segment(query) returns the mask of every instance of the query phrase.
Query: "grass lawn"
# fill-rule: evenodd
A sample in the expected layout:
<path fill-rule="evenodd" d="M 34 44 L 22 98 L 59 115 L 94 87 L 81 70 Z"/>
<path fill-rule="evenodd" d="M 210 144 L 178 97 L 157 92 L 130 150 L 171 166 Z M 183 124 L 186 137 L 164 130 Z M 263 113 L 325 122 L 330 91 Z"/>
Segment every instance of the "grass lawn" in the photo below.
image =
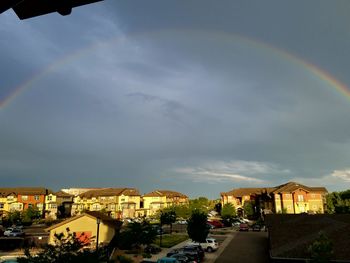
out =
<path fill-rule="evenodd" d="M 165 248 L 169 248 L 188 239 L 188 235 L 182 234 L 165 234 L 163 235 L 162 236 L 162 245 L 161 247 Z M 154 242 L 154 244 L 159 245 L 160 243 L 160 238 L 158 235 L 156 239 Z"/>

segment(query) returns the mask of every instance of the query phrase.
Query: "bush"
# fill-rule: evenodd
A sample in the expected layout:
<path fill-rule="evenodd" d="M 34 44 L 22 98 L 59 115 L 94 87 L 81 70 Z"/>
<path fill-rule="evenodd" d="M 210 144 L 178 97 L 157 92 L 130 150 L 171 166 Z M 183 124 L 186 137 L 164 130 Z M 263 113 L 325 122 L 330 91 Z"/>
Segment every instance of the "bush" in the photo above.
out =
<path fill-rule="evenodd" d="M 153 256 L 149 253 L 144 253 L 142 254 L 143 258 L 150 258 Z"/>

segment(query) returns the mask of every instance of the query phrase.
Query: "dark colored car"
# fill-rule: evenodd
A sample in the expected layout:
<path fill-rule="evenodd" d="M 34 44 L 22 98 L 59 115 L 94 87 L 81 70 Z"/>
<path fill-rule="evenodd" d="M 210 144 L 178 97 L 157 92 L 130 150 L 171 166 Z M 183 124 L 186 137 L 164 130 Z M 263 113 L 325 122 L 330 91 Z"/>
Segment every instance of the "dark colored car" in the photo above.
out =
<path fill-rule="evenodd" d="M 181 253 L 177 253 L 179 254 L 175 254 L 170 257 L 175 258 L 181 263 L 187 263 L 192 261 L 188 255 Z"/>
<path fill-rule="evenodd" d="M 149 246 L 145 247 L 144 251 L 145 253 L 156 254 L 160 252 L 161 250 L 161 248 L 155 245 L 147 245 Z"/>
<path fill-rule="evenodd" d="M 198 253 L 200 260 L 202 261 L 205 255 L 205 252 L 203 248 L 199 245 L 189 245 L 185 246 L 181 249 L 185 252 L 194 252 Z"/>
<path fill-rule="evenodd" d="M 252 226 L 252 230 L 255 231 L 261 231 L 261 225 L 257 224 L 255 224 Z"/>

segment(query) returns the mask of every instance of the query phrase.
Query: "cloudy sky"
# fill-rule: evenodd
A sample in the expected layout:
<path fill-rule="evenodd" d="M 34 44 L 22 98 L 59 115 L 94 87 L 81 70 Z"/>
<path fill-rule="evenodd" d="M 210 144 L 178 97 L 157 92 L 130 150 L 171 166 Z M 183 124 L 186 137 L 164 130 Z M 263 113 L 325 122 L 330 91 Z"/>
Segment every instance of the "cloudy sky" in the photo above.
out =
<path fill-rule="evenodd" d="M 137 187 L 143 193 L 156 189 L 178 190 L 192 197 L 203 196 L 218 198 L 220 192 L 239 187 L 275 186 L 292 180 L 311 186 L 326 186 L 330 191 L 350 189 L 350 48 L 350 2 L 333 0 L 255 1 L 148 1 L 114 1 L 110 0 L 74 9 L 70 17 L 53 14 L 22 21 L 10 10 L 0 15 L 0 166 L 1 186 L 44 186 L 57 190 L 63 187 Z"/>

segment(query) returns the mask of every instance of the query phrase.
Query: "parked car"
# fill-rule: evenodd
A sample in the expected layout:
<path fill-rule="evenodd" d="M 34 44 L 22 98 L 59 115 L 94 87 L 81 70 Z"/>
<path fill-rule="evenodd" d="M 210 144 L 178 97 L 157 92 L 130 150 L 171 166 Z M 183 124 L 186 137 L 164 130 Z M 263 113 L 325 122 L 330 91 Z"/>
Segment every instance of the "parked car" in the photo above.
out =
<path fill-rule="evenodd" d="M 157 260 L 157 263 L 180 263 L 176 258 L 168 257 L 164 257 L 162 258 Z"/>
<path fill-rule="evenodd" d="M 192 241 L 187 244 L 190 245 L 199 245 L 205 250 L 208 252 L 211 252 L 217 250 L 219 247 L 219 245 L 215 238 L 206 238 L 205 242 L 200 242 L 200 243 Z"/>
<path fill-rule="evenodd" d="M 199 245 L 195 244 L 197 245 L 187 245 L 181 248 L 182 251 L 185 252 L 196 252 L 199 256 L 200 261 L 202 261 L 204 259 L 205 253 L 204 249 Z"/>
<path fill-rule="evenodd" d="M 241 223 L 239 227 L 239 231 L 249 231 L 249 225 L 246 223 Z"/>
<path fill-rule="evenodd" d="M 181 263 L 186 263 L 193 262 L 187 255 L 182 253 L 177 253 L 179 254 L 175 254 L 170 257 L 175 258 Z"/>
<path fill-rule="evenodd" d="M 252 230 L 255 231 L 261 231 L 261 225 L 259 224 L 255 224 L 252 226 Z"/>
<path fill-rule="evenodd" d="M 13 228 L 9 228 L 4 232 L 4 236 L 11 237 L 19 237 L 24 235 L 24 233 L 21 229 Z"/>
<path fill-rule="evenodd" d="M 149 245 L 145 247 L 144 251 L 145 253 L 156 254 L 160 252 L 161 250 L 162 249 L 158 246 L 154 245 Z"/>
<path fill-rule="evenodd" d="M 213 226 L 215 227 L 213 228 L 220 228 L 224 227 L 223 223 L 217 220 L 211 220 L 213 221 L 208 221 L 207 223 Z"/>
<path fill-rule="evenodd" d="M 198 251 L 194 250 L 184 249 L 185 248 L 180 248 L 178 249 L 174 249 L 168 252 L 166 256 L 168 257 L 172 257 L 173 255 L 182 254 L 186 256 L 190 261 L 190 262 L 192 261 L 197 262 L 201 262 L 201 255 Z"/>

